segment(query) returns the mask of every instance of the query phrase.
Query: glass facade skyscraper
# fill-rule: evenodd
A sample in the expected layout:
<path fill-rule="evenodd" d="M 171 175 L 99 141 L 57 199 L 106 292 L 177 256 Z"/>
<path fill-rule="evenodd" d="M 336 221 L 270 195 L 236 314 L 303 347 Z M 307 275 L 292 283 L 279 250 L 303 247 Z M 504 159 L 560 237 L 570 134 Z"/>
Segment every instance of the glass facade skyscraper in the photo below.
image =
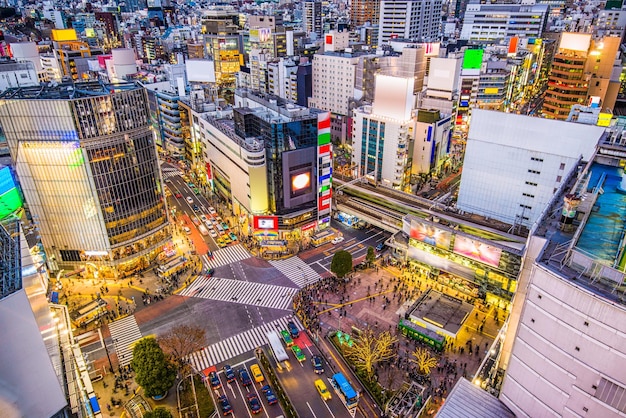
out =
<path fill-rule="evenodd" d="M 91 82 L 22 89 L 7 90 L 0 97 L 0 122 L 5 131 L 11 154 L 29 210 L 39 227 L 41 238 L 49 258 L 58 265 L 76 268 L 89 262 L 116 273 L 127 274 L 144 267 L 155 257 L 168 238 L 166 210 L 153 135 L 149 127 L 148 107 L 145 90 L 131 83 L 110 85 Z"/>

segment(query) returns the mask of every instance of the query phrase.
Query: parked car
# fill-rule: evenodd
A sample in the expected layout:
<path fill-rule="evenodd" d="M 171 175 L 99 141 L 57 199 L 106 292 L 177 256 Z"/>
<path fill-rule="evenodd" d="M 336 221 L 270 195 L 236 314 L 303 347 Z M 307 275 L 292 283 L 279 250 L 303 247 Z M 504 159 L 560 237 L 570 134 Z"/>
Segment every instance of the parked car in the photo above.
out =
<path fill-rule="evenodd" d="M 317 390 L 320 395 L 324 401 L 330 400 L 332 397 L 331 393 L 328 391 L 327 387 L 322 379 L 317 379 L 314 383 Z"/>
<path fill-rule="evenodd" d="M 277 398 L 271 389 L 270 385 L 266 385 L 261 388 L 261 390 L 264 394 L 269 405 L 272 405 L 277 403 L 278 402 Z"/>
<path fill-rule="evenodd" d="M 260 402 L 256 394 L 254 393 L 250 393 L 248 394 L 247 395 L 247 399 L 248 405 L 252 413 L 255 414 L 262 412 L 262 407 Z"/>
<path fill-rule="evenodd" d="M 285 342 L 286 346 L 289 347 L 293 345 L 294 343 L 292 338 L 291 337 L 290 333 L 286 330 L 281 330 L 280 333 L 284 342 Z"/>
<path fill-rule="evenodd" d="M 223 368 L 224 373 L 228 383 L 235 381 L 235 374 L 230 365 L 224 365 Z"/>
<path fill-rule="evenodd" d="M 292 338 L 297 338 L 299 335 L 299 331 L 294 322 L 293 321 L 289 321 L 287 325 L 288 325 L 288 329 Z"/>
<path fill-rule="evenodd" d="M 222 387 L 221 382 L 216 372 L 210 372 L 208 376 L 210 384 L 213 389 L 218 389 Z"/>
<path fill-rule="evenodd" d="M 338 244 L 342 242 L 343 240 L 344 242 L 344 238 L 345 237 L 342 236 L 334 238 L 331 242 L 333 243 L 331 244 Z"/>
<path fill-rule="evenodd" d="M 238 371 L 239 377 L 239 378 L 243 386 L 248 386 L 252 384 L 252 382 L 248 373 L 246 369 L 241 369 Z"/>
<path fill-rule="evenodd" d="M 323 363 L 322 362 L 322 358 L 319 356 L 315 355 L 311 358 L 311 362 L 313 366 L 314 371 L 316 374 L 320 374 L 324 373 Z"/>
<path fill-rule="evenodd" d="M 218 402 L 220 405 L 220 407 L 224 416 L 231 414 L 232 414 L 232 408 L 226 395 L 222 395 L 218 397 Z"/>
<path fill-rule="evenodd" d="M 253 364 L 250 368 L 251 373 L 255 381 L 258 383 L 262 382 L 264 379 L 264 377 L 262 373 L 258 364 Z"/>
<path fill-rule="evenodd" d="M 302 362 L 306 360 L 305 354 L 302 351 L 298 345 L 292 345 L 291 348 L 294 355 L 299 362 Z"/>

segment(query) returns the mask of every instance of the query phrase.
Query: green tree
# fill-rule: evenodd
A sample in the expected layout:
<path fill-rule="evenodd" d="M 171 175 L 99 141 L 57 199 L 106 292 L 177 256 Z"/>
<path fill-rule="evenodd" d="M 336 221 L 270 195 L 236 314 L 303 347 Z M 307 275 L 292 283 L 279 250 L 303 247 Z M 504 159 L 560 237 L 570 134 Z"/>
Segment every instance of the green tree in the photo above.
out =
<path fill-rule="evenodd" d="M 173 418 L 173 416 L 169 410 L 164 407 L 158 407 L 151 411 L 147 412 L 143 414 L 143 418 Z"/>
<path fill-rule="evenodd" d="M 385 331 L 379 334 L 375 334 L 372 329 L 368 328 L 355 338 L 352 346 L 346 346 L 344 349 L 345 356 L 352 361 L 357 369 L 363 371 L 367 377 L 371 383 L 374 373 L 374 367 L 380 362 L 391 359 L 398 354 L 392 348 L 398 339 L 387 331 Z"/>
<path fill-rule="evenodd" d="M 136 374 L 136 382 L 144 388 L 145 395 L 151 397 L 165 394 L 172 386 L 176 379 L 176 368 L 167 358 L 155 338 L 149 337 L 141 340 L 136 344 L 133 350 L 133 358 L 131 365 Z"/>
<path fill-rule="evenodd" d="M 376 256 L 374 247 L 370 246 L 369 246 L 367 250 L 366 258 L 366 262 L 371 266 L 375 261 Z"/>
<path fill-rule="evenodd" d="M 340 250 L 334 254 L 331 264 L 330 270 L 339 278 L 343 278 L 348 273 L 352 270 L 352 256 L 350 252 L 344 250 Z"/>

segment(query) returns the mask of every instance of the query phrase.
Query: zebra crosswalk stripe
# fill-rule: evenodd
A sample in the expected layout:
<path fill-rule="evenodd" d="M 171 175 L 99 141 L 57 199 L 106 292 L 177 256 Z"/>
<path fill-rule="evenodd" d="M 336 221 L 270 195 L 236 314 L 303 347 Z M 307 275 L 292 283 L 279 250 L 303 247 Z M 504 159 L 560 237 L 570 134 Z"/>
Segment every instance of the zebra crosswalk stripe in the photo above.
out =
<path fill-rule="evenodd" d="M 133 314 L 129 316 L 113 322 L 108 325 L 120 366 L 127 366 L 132 360 L 132 347 L 133 343 L 142 338 L 142 335 L 135 318 Z"/>
<path fill-rule="evenodd" d="M 188 358 L 195 370 L 200 372 L 213 365 L 217 365 L 244 353 L 248 352 L 267 343 L 266 332 L 287 329 L 287 323 L 292 317 L 286 316 L 273 321 L 232 336 L 203 348 L 199 351 L 191 354 Z M 299 323 L 295 322 L 300 329 Z"/>
<path fill-rule="evenodd" d="M 202 298 L 255 306 L 284 310 L 289 310 L 291 306 L 293 297 L 297 292 L 297 288 L 261 283 L 213 277 L 207 278 L 203 276 L 196 279 L 192 285 L 182 291 L 179 295 Z"/>
<path fill-rule="evenodd" d="M 269 262 L 272 266 L 278 270 L 296 285 L 301 288 L 309 284 L 315 283 L 321 279 L 321 276 L 305 262 L 297 256 L 294 256 L 283 260 L 274 260 Z"/>
<path fill-rule="evenodd" d="M 205 253 L 202 257 L 206 266 L 214 268 L 246 259 L 252 257 L 252 256 L 243 245 L 237 244 L 232 246 L 226 247 L 212 252 L 212 258 L 208 257 Z"/>

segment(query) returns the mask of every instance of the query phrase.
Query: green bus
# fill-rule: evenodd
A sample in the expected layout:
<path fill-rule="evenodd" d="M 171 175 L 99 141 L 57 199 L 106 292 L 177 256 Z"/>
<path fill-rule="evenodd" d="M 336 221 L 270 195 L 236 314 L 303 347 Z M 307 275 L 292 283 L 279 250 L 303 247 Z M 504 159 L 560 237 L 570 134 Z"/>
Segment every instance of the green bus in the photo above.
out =
<path fill-rule="evenodd" d="M 401 319 L 398 325 L 398 328 L 404 336 L 421 342 L 440 352 L 444 350 L 445 342 L 445 337 L 432 330 L 426 328 L 405 319 Z"/>

